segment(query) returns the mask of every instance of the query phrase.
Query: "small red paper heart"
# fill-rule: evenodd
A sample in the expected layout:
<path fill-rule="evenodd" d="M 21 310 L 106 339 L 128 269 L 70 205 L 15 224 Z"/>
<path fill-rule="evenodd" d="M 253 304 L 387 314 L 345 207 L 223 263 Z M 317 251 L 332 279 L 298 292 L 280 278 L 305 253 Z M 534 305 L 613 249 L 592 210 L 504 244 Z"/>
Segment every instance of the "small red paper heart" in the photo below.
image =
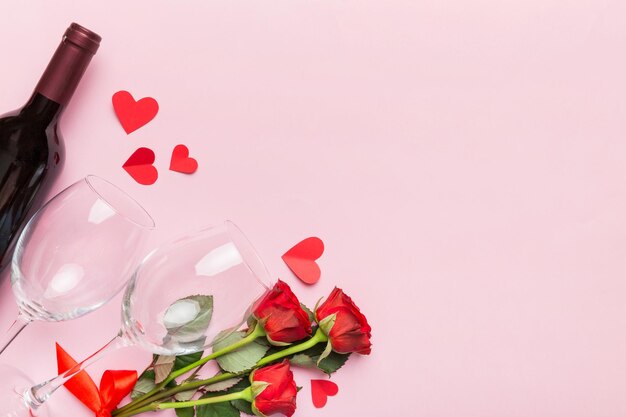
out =
<path fill-rule="evenodd" d="M 189 157 L 189 150 L 184 144 L 179 144 L 173 149 L 170 165 L 170 170 L 183 173 L 190 174 L 194 173 L 197 169 L 198 165 L 197 161 L 193 158 Z"/>
<path fill-rule="evenodd" d="M 129 134 L 150 122 L 155 117 L 158 112 L 159 108 L 157 101 L 151 97 L 146 97 L 136 101 L 131 94 L 127 91 L 122 90 L 115 93 L 112 98 L 112 101 L 115 112 L 124 130 Z"/>
<path fill-rule="evenodd" d="M 326 405 L 328 396 L 334 396 L 338 394 L 339 390 L 338 386 L 334 382 L 327 380 L 311 380 L 311 387 L 312 397 L 313 403 L 316 408 L 321 408 Z"/>
<path fill-rule="evenodd" d="M 324 253 L 324 244 L 322 240 L 316 237 L 310 237 L 298 243 L 284 254 L 282 258 L 287 265 L 300 280 L 307 284 L 313 284 L 320 280 L 321 270 L 315 261 Z"/>
<path fill-rule="evenodd" d="M 158 177 L 158 171 L 153 165 L 155 158 L 154 152 L 150 148 L 141 147 L 136 150 L 124 164 L 123 167 L 130 175 L 137 182 L 144 185 L 150 185 L 155 183 Z"/>

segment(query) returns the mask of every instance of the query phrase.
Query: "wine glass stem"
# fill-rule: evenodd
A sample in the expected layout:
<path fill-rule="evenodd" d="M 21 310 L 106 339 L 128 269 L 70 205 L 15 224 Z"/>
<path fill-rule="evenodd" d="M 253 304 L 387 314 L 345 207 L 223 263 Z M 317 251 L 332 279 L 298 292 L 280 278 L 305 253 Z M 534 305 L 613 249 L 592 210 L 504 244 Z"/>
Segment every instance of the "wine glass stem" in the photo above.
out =
<path fill-rule="evenodd" d="M 0 356 L 6 349 L 24 329 L 31 321 L 31 319 L 20 312 L 14 322 L 11 326 L 7 331 L 0 345 Z"/>
<path fill-rule="evenodd" d="M 107 354 L 128 345 L 127 341 L 122 335 L 118 335 L 103 347 L 83 361 L 56 377 L 27 389 L 24 393 L 24 400 L 26 404 L 30 409 L 35 410 L 45 402 L 55 391 L 80 372 L 90 365 L 96 362 Z"/>

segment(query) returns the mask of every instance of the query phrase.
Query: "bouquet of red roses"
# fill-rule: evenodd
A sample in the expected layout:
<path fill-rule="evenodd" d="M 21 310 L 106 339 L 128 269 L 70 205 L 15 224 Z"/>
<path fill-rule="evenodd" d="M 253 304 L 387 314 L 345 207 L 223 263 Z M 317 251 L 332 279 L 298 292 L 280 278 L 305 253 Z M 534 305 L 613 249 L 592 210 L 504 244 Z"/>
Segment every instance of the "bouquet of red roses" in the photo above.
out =
<path fill-rule="evenodd" d="M 220 339 L 214 346 L 212 353 L 202 358 L 203 352 L 178 357 L 156 356 L 151 364 L 139 377 L 131 394 L 132 402 L 109 413 L 115 417 L 128 417 L 148 411 L 175 409 L 178 417 L 211 416 L 229 417 L 238 416 L 242 413 L 260 416 L 267 416 L 278 413 L 291 417 L 295 411 L 298 390 L 290 366 L 316 367 L 330 375 L 342 367 L 352 353 L 368 355 L 371 351 L 371 327 L 354 302 L 341 289 L 335 288 L 326 300 L 311 311 L 300 302 L 286 283 L 279 280 L 272 290 L 256 305 L 248 322 L 248 330 L 233 333 Z M 199 379 L 198 374 L 205 363 L 216 360 L 221 372 L 209 379 Z"/>

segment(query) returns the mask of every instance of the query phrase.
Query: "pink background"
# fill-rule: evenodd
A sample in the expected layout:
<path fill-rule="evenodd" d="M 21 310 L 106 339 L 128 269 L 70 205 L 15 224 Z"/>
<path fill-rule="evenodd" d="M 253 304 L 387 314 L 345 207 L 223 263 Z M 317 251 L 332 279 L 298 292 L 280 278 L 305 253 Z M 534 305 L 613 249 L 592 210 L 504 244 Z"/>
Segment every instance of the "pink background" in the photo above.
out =
<path fill-rule="evenodd" d="M 153 244 L 179 233 L 231 218 L 254 240 L 272 272 L 288 281 L 309 305 L 338 284 L 354 297 L 372 322 L 375 346 L 372 356 L 356 358 L 333 378 L 342 390 L 322 411 L 312 408 L 307 373 L 300 373 L 299 416 L 626 416 L 626 135 L 626 3 L 614 0 L 542 1 L 320 1 L 280 0 L 191 2 L 117 1 L 99 2 L 56 1 L 2 2 L 0 9 L 0 109 L 20 107 L 30 93 L 66 26 L 74 20 L 102 34 L 104 42 L 63 120 L 68 162 L 54 192 L 90 172 L 108 178 L 139 198 L 160 225 Z M 1 359 L 19 365 L 40 381 L 54 374 L 54 341 L 59 341 L 78 358 L 89 354 L 116 332 L 120 298 L 98 311 L 71 323 L 32 325 Z M 321 282 L 311 288 L 298 283 L 279 258 L 293 243 L 312 234 L 322 237 L 327 245 Z M 161 110 L 155 121 L 127 137 L 112 112 L 110 96 L 119 89 L 159 99 Z M 138 186 L 120 166 L 139 145 L 154 148 L 161 177 L 154 186 Z M 150 355 L 135 348 L 105 358 L 90 370 L 97 381 L 106 368 L 144 368 Z M 177 143 L 186 143 L 201 165 L 192 177 L 167 171 L 171 151 Z M 85 409 L 63 391 L 50 401 L 55 415 L 89 416 Z M 6 277 L 1 289 L 0 327 L 9 326 L 16 310 Z"/>

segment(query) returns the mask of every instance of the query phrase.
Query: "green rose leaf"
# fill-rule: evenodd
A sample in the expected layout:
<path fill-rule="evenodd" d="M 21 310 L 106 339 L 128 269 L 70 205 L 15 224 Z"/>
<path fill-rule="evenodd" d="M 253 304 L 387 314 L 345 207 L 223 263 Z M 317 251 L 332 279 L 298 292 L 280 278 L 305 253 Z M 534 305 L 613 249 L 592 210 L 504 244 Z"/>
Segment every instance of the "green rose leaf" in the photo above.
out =
<path fill-rule="evenodd" d="M 263 358 L 269 349 L 267 345 L 255 341 L 243 347 L 216 359 L 220 367 L 225 371 L 233 373 L 239 373 L 253 368 L 258 361 Z M 218 341 L 214 346 L 214 351 L 222 349 L 245 338 L 246 332 L 240 331 L 231 334 L 220 340 L 220 335 L 217 336 Z"/>
<path fill-rule="evenodd" d="M 248 415 L 254 415 L 251 403 L 245 400 L 235 400 L 230 403 L 237 409 L 241 412 Z"/>
<path fill-rule="evenodd" d="M 198 391 L 198 388 L 187 391 L 179 392 L 174 395 L 174 399 L 179 402 L 181 402 L 190 401 L 195 395 Z M 195 377 L 189 380 L 190 381 L 198 381 L 197 377 Z"/>
<path fill-rule="evenodd" d="M 203 356 L 203 352 L 201 351 L 196 353 L 186 355 L 176 356 L 155 355 L 154 358 L 152 367 L 155 372 L 155 383 L 158 384 L 165 380 L 172 372 L 183 368 L 199 360 Z"/>
<path fill-rule="evenodd" d="M 210 404 L 197 406 L 196 411 L 197 417 L 240 417 L 240 411 L 236 408 L 229 402 L 223 402 L 221 403 Z"/>
<path fill-rule="evenodd" d="M 290 360 L 293 365 L 307 368 L 316 367 L 329 375 L 330 375 L 342 368 L 348 360 L 351 354 L 342 354 L 332 351 L 325 358 L 320 361 L 321 356 L 327 347 L 327 344 L 321 343 L 299 354 L 294 355 Z"/>
<path fill-rule="evenodd" d="M 351 354 L 340 354 L 333 351 L 325 358 L 318 363 L 318 368 L 329 375 L 330 375 L 342 368 L 348 360 Z"/>
<path fill-rule="evenodd" d="M 184 402 L 192 400 L 192 399 L 197 392 L 197 390 L 192 390 L 188 391 L 185 391 L 177 393 L 174 397 L 177 402 Z"/>
<path fill-rule="evenodd" d="M 158 384 L 162 382 L 169 376 L 173 369 L 176 358 L 175 356 L 158 356 L 153 368 L 155 375 L 155 383 Z"/>
<path fill-rule="evenodd" d="M 306 354 L 295 354 L 290 360 L 291 365 L 298 367 L 307 368 L 313 368 L 317 366 L 316 364 L 316 360 L 315 360 L 310 356 Z"/>
<path fill-rule="evenodd" d="M 204 386 L 204 389 L 209 392 L 215 392 L 224 391 L 229 389 L 233 387 L 237 384 L 243 379 L 241 378 L 233 378 L 213 384 Z"/>
<path fill-rule="evenodd" d="M 131 399 L 135 399 L 151 391 L 156 387 L 155 378 L 155 372 L 150 369 L 143 372 L 138 379 L 131 393 Z"/>
<path fill-rule="evenodd" d="M 247 378 L 242 378 L 234 385 L 229 388 L 225 391 L 215 392 L 208 392 L 202 397 L 205 398 L 219 396 L 242 391 L 251 385 L 249 378 L 245 377 Z M 251 407 L 251 403 L 245 400 L 235 400 L 230 402 L 233 407 L 242 412 L 248 414 L 253 415 Z"/>
<path fill-rule="evenodd" d="M 310 319 L 311 323 L 315 323 L 316 321 L 315 315 L 307 306 L 302 303 L 300 303 L 301 308 L 306 312 Z"/>
<path fill-rule="evenodd" d="M 185 367 L 201 359 L 204 352 L 201 351 L 196 353 L 186 355 L 176 356 L 176 361 L 175 359 L 173 370 L 171 371 L 176 371 Z"/>
<path fill-rule="evenodd" d="M 206 392 L 203 396 L 203 398 L 215 397 L 242 391 L 251 385 L 249 378 L 239 378 L 238 382 L 225 390 L 221 391 L 214 391 Z"/>
<path fill-rule="evenodd" d="M 193 343 L 203 338 L 212 318 L 213 310 L 213 296 L 199 295 L 194 295 L 175 301 L 165 312 L 163 318 L 163 323 L 168 332 L 165 342 L 172 340 L 178 343 Z"/>
<path fill-rule="evenodd" d="M 175 414 L 176 412 L 177 417 L 194 417 L 195 415 L 195 408 L 193 407 L 190 407 L 186 408 L 179 408 L 175 409 Z"/>

